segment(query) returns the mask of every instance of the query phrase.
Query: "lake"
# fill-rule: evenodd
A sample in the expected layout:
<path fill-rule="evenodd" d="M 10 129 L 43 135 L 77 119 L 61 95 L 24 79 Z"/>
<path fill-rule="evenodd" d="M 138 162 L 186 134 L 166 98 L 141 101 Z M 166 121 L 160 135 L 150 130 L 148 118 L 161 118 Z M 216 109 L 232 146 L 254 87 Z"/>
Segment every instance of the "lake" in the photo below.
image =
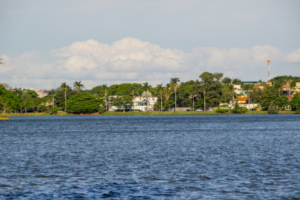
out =
<path fill-rule="evenodd" d="M 176 116 L 106 116 L 42 117 L 13 117 L 8 121 L 0 121 L 0 199 L 98 199 L 102 198 L 113 199 L 285 199 L 300 198 L 300 115 L 215 115 L 211 116 L 203 115 Z"/>

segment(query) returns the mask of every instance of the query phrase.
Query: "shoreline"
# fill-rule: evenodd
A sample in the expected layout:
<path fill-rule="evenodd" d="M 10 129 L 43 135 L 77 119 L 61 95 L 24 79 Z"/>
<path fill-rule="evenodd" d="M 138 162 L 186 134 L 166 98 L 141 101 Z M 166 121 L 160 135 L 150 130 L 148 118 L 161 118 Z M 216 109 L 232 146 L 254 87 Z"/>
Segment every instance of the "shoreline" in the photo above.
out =
<path fill-rule="evenodd" d="M 127 113 L 119 112 L 106 112 L 103 114 L 96 113 L 82 114 L 62 113 L 54 115 L 49 113 L 26 113 L 28 114 L 22 113 L 13 113 L 7 114 L 7 117 L 27 117 L 48 116 L 129 116 L 150 115 L 237 115 L 229 112 L 221 114 L 214 111 L 181 111 L 171 112 L 167 111 L 165 112 L 155 111 L 153 112 L 125 112 Z M 241 115 L 263 115 L 268 114 L 267 111 L 247 111 L 247 113 Z M 278 115 L 279 114 L 295 114 L 295 111 L 279 111 Z M 9 118 L 5 119 L 1 119 L 4 120 L 9 120 Z"/>

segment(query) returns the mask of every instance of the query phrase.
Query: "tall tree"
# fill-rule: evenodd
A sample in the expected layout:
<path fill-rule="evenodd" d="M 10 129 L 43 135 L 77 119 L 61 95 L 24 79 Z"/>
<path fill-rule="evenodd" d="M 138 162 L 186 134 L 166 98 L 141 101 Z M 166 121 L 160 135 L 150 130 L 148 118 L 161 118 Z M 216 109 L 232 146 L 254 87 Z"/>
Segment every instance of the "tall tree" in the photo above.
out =
<path fill-rule="evenodd" d="M 24 103 L 25 108 L 25 112 L 27 115 L 27 100 L 30 98 L 28 94 L 27 93 L 23 93 L 21 98 Z"/>
<path fill-rule="evenodd" d="M 68 84 L 67 86 L 66 82 L 63 82 L 60 87 L 62 91 L 63 89 L 65 92 L 65 113 L 67 110 L 67 94 Z"/>
<path fill-rule="evenodd" d="M 180 82 L 179 78 L 173 77 L 175 78 L 171 78 L 170 80 L 170 84 L 171 83 L 174 89 L 175 95 L 175 107 L 174 111 L 176 111 L 176 98 L 177 100 L 176 95 L 177 83 Z"/>
<path fill-rule="evenodd" d="M 148 96 L 149 91 L 152 86 L 147 83 L 149 82 L 145 82 L 144 84 L 143 82 L 143 88 L 146 93 L 147 108 L 147 112 L 148 110 L 148 98 L 149 94 Z"/>
<path fill-rule="evenodd" d="M 161 100 L 161 113 L 162 111 L 162 100 L 163 88 L 163 84 L 158 84 L 156 88 L 157 88 L 158 93 L 160 94 Z"/>
<path fill-rule="evenodd" d="M 223 77 L 223 73 L 214 73 L 214 77 L 217 81 L 221 81 L 219 80 Z"/>
<path fill-rule="evenodd" d="M 84 85 L 80 83 L 82 82 L 80 81 L 76 81 L 73 85 L 78 91 L 79 94 L 80 90 L 84 88 Z"/>

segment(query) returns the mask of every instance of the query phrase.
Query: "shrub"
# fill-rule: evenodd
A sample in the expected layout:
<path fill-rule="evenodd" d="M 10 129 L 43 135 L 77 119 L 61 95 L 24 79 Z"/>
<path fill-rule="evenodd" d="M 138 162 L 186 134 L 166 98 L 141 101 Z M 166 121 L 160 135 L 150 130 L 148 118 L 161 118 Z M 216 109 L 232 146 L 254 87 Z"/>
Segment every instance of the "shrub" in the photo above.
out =
<path fill-rule="evenodd" d="M 218 106 L 218 107 L 215 111 L 218 113 L 225 113 L 229 111 L 230 109 L 228 105 L 220 105 L 222 106 Z"/>
<path fill-rule="evenodd" d="M 53 107 L 55 108 L 52 107 L 51 111 L 50 109 L 50 114 L 56 114 L 59 112 L 57 111 L 62 111 L 62 107 Z"/>
<path fill-rule="evenodd" d="M 243 114 L 247 112 L 247 108 L 243 107 L 239 107 L 238 103 L 236 103 L 234 108 L 231 112 L 235 114 Z"/>
<path fill-rule="evenodd" d="M 273 100 L 270 104 L 268 111 L 268 114 L 278 114 L 278 110 L 276 105 L 274 105 Z"/>
<path fill-rule="evenodd" d="M 106 110 L 104 106 L 100 106 L 98 111 L 101 115 L 102 114 L 105 112 L 106 112 Z"/>
<path fill-rule="evenodd" d="M 217 113 L 225 113 L 229 111 L 224 109 L 218 108 L 215 110 Z"/>

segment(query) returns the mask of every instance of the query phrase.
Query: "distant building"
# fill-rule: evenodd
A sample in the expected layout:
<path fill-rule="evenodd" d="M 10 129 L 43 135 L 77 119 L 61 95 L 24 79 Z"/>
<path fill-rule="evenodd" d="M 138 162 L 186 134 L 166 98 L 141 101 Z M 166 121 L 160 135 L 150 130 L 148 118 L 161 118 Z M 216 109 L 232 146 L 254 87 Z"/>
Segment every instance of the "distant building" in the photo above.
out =
<path fill-rule="evenodd" d="M 264 88 L 264 86 L 260 85 L 255 85 L 253 88 L 259 89 L 263 90 Z"/>
<path fill-rule="evenodd" d="M 266 82 L 267 85 L 272 86 L 272 82 L 270 81 Z"/>
<path fill-rule="evenodd" d="M 254 103 L 248 104 L 247 99 L 248 101 L 248 97 L 246 96 L 244 97 L 239 98 L 235 99 L 232 99 L 230 103 L 232 106 L 233 109 L 235 107 L 233 106 L 237 103 L 238 103 L 240 107 L 244 107 L 248 109 L 253 109 L 257 107 L 259 105 L 257 104 L 252 104 Z"/>
<path fill-rule="evenodd" d="M 132 106 L 128 105 L 129 106 L 125 106 L 125 110 L 136 110 L 145 111 L 154 110 L 154 106 L 156 103 L 158 99 L 157 97 L 153 97 L 151 93 L 149 92 L 145 92 L 141 95 L 143 96 L 137 96 L 133 98 Z M 112 111 L 123 110 L 123 107 L 119 107 L 115 106 L 112 105 L 112 101 L 109 102 L 110 106 L 109 110 Z M 147 104 L 147 96 L 148 98 L 148 107 Z M 117 96 L 114 96 L 113 98 L 117 98 Z M 113 97 L 109 97 L 109 99 L 113 99 L 111 98 Z"/>
<path fill-rule="evenodd" d="M 242 83 L 246 85 L 249 84 L 257 84 L 259 82 L 255 81 L 243 81 Z"/>

